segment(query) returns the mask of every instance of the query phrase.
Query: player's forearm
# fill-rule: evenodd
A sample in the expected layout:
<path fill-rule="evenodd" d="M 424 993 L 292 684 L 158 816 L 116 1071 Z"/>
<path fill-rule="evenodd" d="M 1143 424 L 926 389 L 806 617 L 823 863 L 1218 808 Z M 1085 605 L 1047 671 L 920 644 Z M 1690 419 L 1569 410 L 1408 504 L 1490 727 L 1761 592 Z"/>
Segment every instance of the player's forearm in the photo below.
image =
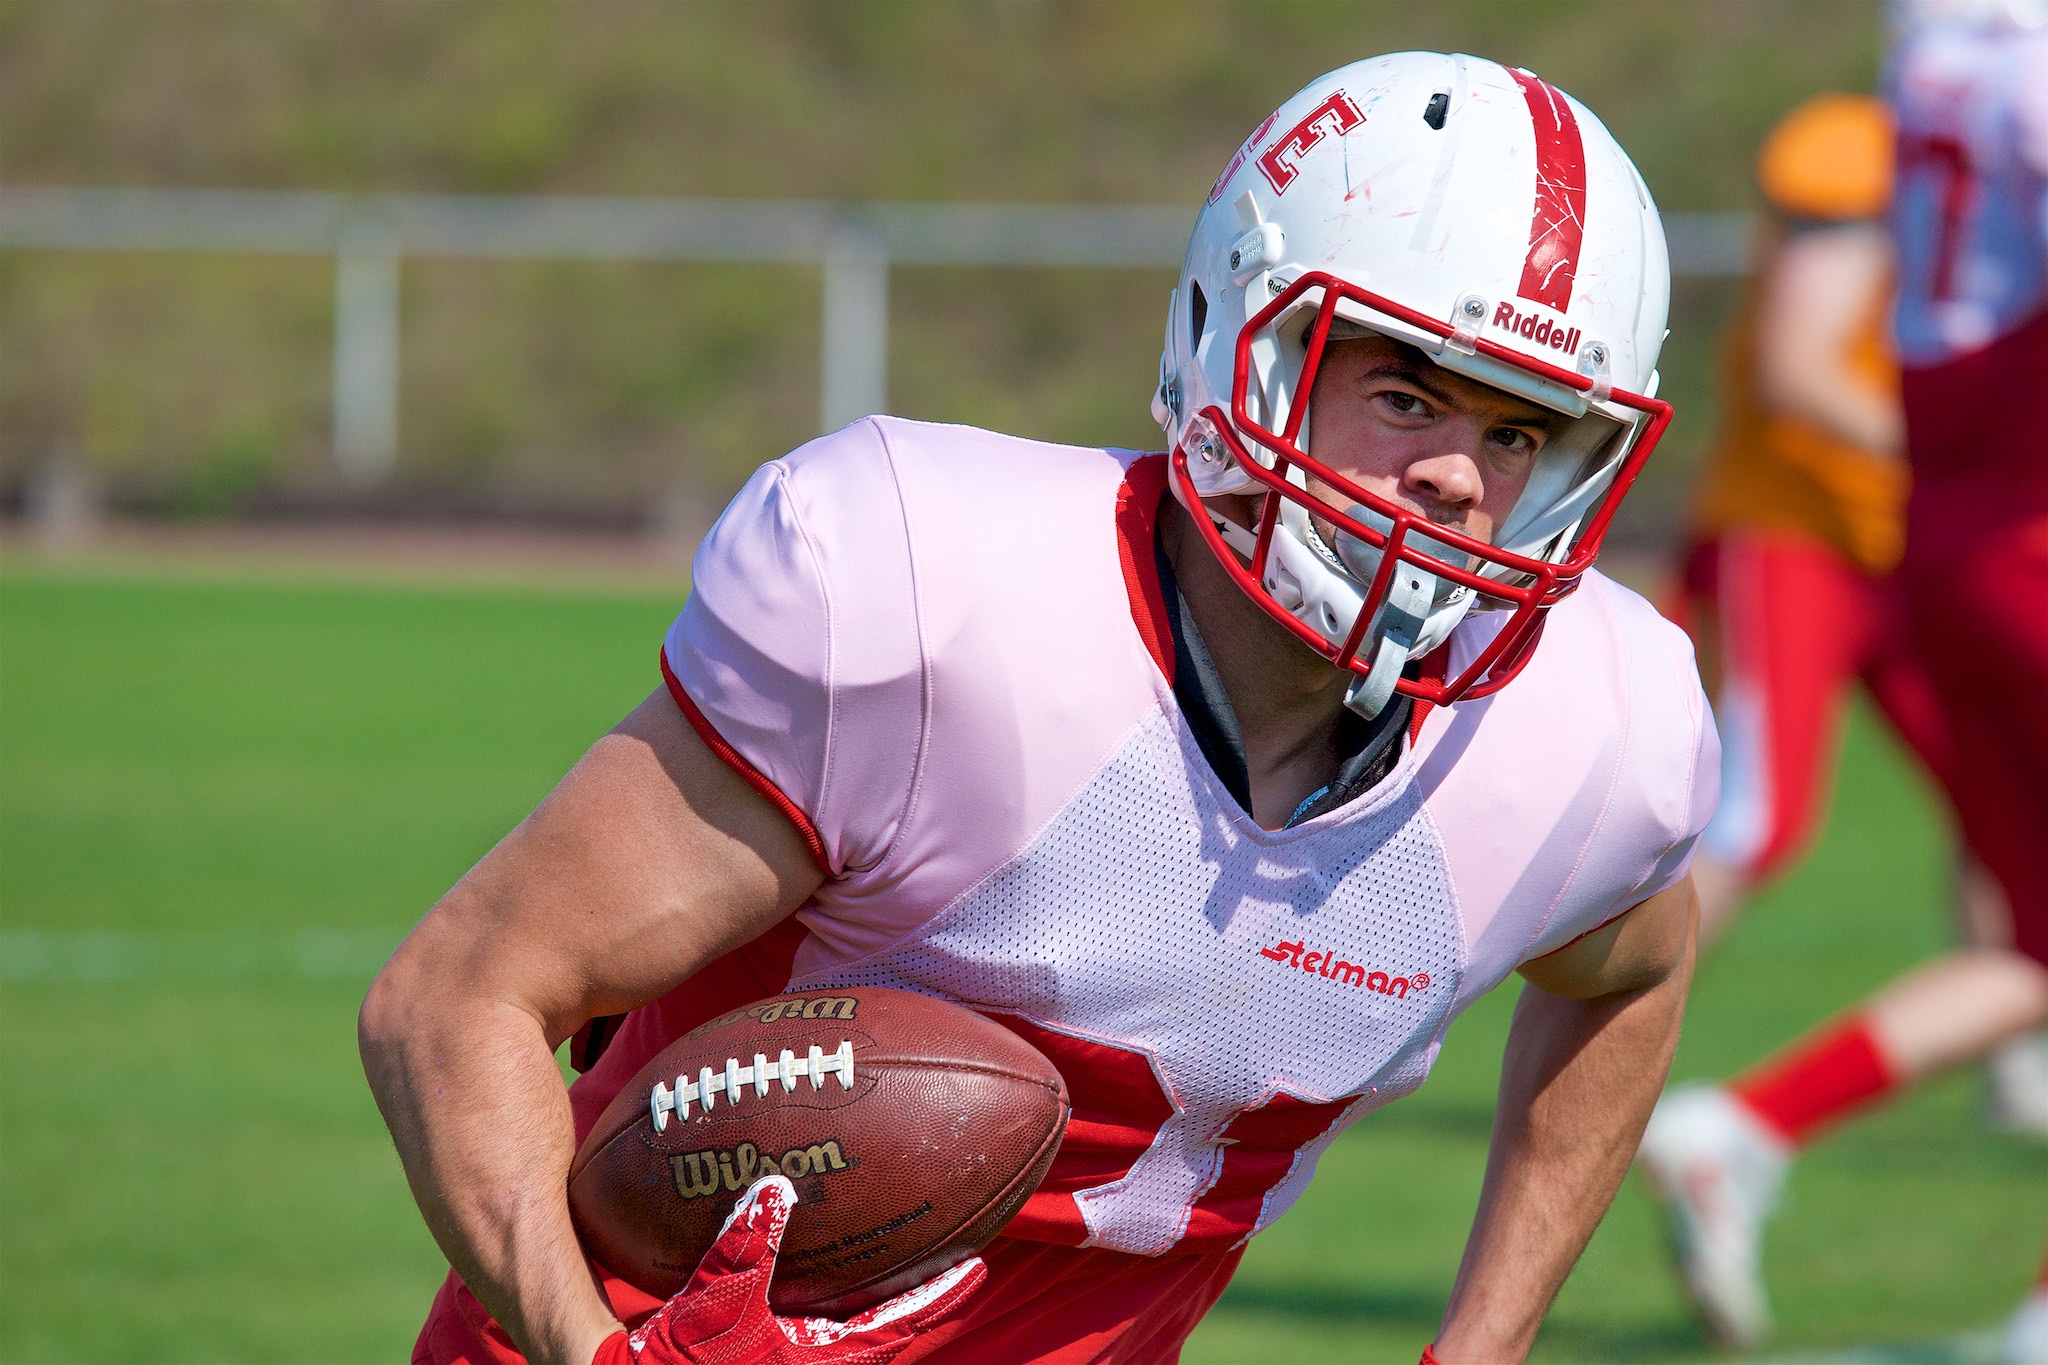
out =
<path fill-rule="evenodd" d="M 1815 422 L 1832 435 L 1870 451 L 1896 453 L 1902 444 L 1902 419 L 1898 396 L 1860 374 L 1852 358 L 1865 343 L 1870 319 L 1890 292 L 1892 250 L 1884 233 L 1873 224 L 1797 234 L 1787 242 L 1765 280 L 1757 331 L 1756 378 L 1758 393 L 1770 407 Z"/>
<path fill-rule="evenodd" d="M 568 1100 L 541 1024 L 530 1014 L 504 1004 L 412 991 L 404 963 L 396 960 L 373 988 L 361 1014 L 360 1039 L 366 1073 L 428 1227 L 458 1274 L 531 1360 L 548 1365 L 587 1365 L 600 1341 L 620 1326 L 595 1287 L 570 1225 L 565 1194 L 567 1169 L 573 1154 L 573 1125 Z"/>
<path fill-rule="evenodd" d="M 1816 423 L 1833 436 L 1870 452 L 1899 454 L 1903 444 L 1903 418 L 1895 399 L 1868 387 L 1838 365 L 1811 356 L 1782 362 L 1766 386 L 1766 396 L 1783 410 Z"/>
<path fill-rule="evenodd" d="M 1608 1207 L 1628 1167 L 1675 1048 L 1688 978 L 1682 970 L 1638 992 L 1586 1001 L 1572 1000 L 1528 986 L 1519 1002 L 1506 1053 L 1488 1165 L 1475 1222 L 1439 1336 L 1436 1352 L 1445 1365 L 1519 1360 L 1526 1355 L 1550 1303 Z"/>

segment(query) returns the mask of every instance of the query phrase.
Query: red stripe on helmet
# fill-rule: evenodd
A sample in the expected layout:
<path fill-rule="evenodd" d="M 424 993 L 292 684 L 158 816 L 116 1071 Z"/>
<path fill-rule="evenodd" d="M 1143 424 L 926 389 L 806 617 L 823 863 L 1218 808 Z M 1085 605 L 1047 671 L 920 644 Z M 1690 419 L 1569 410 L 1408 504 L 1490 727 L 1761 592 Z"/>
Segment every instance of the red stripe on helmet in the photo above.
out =
<path fill-rule="evenodd" d="M 1563 312 L 1568 310 L 1583 242 L 1587 174 L 1581 131 L 1565 96 L 1545 82 L 1517 69 L 1508 72 L 1521 87 L 1533 122 L 1536 146 L 1535 196 L 1528 251 L 1517 296 Z"/>

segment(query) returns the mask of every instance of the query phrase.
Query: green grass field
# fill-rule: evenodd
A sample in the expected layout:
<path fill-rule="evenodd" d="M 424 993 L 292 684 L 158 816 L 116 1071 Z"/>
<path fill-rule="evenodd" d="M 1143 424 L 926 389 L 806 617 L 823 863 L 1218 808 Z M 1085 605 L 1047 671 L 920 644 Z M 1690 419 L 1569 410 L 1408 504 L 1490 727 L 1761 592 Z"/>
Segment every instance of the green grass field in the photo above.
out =
<path fill-rule="evenodd" d="M 416 1215 L 356 1065 L 352 1015 L 375 965 L 440 891 L 532 805 L 586 744 L 655 684 L 654 650 L 675 600 L 659 596 L 316 585 L 97 575 L 10 561 L 0 579 L 0 1259 L 0 1357 L 8 1361 L 402 1361 L 443 1266 Z M 1799 1166 L 1768 1251 L 1787 1355 L 1943 1339 L 1996 1322 L 2016 1302 L 2039 1258 L 2048 1201 L 2048 1162 L 2040 1148 L 1978 1128 L 1973 1079 L 1957 1076 L 1838 1134 Z M 1432 1083 L 1341 1141 L 1302 1206 L 1253 1247 L 1235 1286 L 1189 1348 L 1190 1361 L 1411 1361 L 1435 1327 L 1477 1190 L 1508 999 L 1490 999 L 1456 1028 Z M 1890 745 L 1860 718 L 1850 732 L 1838 809 L 1820 848 L 1703 971 L 1677 1072 L 1719 1075 L 1943 943 L 1939 822 Z M 1708 1357 L 1665 1268 L 1650 1207 L 1631 1183 L 1567 1287 L 1537 1348 L 1542 1360 L 1670 1360 Z"/>

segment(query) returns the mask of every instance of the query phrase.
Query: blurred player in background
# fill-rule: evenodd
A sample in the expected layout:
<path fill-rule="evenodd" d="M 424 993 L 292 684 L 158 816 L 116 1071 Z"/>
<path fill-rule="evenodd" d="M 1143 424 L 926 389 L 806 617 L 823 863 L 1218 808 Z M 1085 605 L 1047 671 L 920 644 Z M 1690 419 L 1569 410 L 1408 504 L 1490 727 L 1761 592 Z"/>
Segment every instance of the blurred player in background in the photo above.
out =
<path fill-rule="evenodd" d="M 1770 1326 L 1760 1267 L 1761 1237 L 1792 1155 L 1836 1120 L 1924 1078 L 1979 1056 L 2048 1020 L 2048 571 L 2048 291 L 2044 291 L 2043 195 L 2048 193 L 2048 52 L 2041 29 L 2008 4 L 1947 4 L 1906 11 L 1889 81 L 1897 123 L 1898 342 L 1904 366 L 1905 443 L 1913 473 L 1904 550 L 1890 600 L 1870 574 L 1898 549 L 1882 535 L 1859 543 L 1843 518 L 1833 547 L 1867 571 L 1850 592 L 1779 547 L 1773 560 L 1752 546 L 1752 586 L 1733 594 L 1724 536 L 1717 602 L 1782 596 L 1778 638 L 1816 652 L 1860 631 L 1876 648 L 1859 661 L 1873 696 L 1951 795 L 1965 839 L 1997 884 L 1965 873 L 1977 943 L 1925 965 L 1724 1087 L 1681 1087 L 1661 1102 L 1644 1140 L 1641 1160 L 1668 1207 L 1682 1274 L 1712 1333 L 1731 1344 L 1760 1341 Z M 1774 301 L 1804 314 L 1775 324 L 1862 362 L 1866 376 L 1882 381 L 1882 353 L 1866 324 L 1843 325 L 1868 314 L 1891 268 L 1881 241 L 1865 226 L 1795 234 L 1764 272 L 1758 384 L 1791 393 L 1769 367 L 1814 370 L 1814 358 L 1769 343 Z M 1861 179 L 1835 201 L 1838 218 L 1869 218 L 1884 202 L 1869 152 L 1885 132 L 1874 110 L 1833 98 L 1797 110 L 1764 150 L 1764 183 L 1779 211 L 1810 216 L 1826 203 L 1783 183 L 1785 166 L 1806 159 L 1834 177 L 1860 166 Z M 1861 473 L 1834 505 L 1858 508 L 1864 532 L 1886 532 L 1904 477 L 1881 459 L 1898 434 L 1879 382 L 1866 382 L 1862 401 L 1838 405 L 1837 437 L 1861 430 L 1861 453 L 1836 440 L 1832 467 Z M 1740 756 L 1766 758 L 1786 751 L 1755 723 L 1782 708 L 1747 687 L 1755 674 L 1732 630 L 1722 637 L 1723 721 Z M 1768 804 L 1750 820 L 1738 789 L 1715 851 L 1752 877 L 1786 841 L 1769 833 Z M 1710 518 L 1758 520 L 1787 487 L 1740 480 L 1732 459 L 1706 497 Z M 2036 1359 L 2048 1343 L 2021 1341 L 2042 1312 L 2039 1295 L 2014 1324 L 2015 1359 Z M 1766 645 L 1756 651 L 1773 664 L 1785 654 Z M 1789 157 L 1802 144 L 1821 157 Z"/>
<path fill-rule="evenodd" d="M 1884 580 L 1900 558 L 1907 484 L 1895 364 L 1889 340 L 1893 256 L 1882 220 L 1891 198 L 1891 118 L 1876 99 L 1831 93 L 1796 108 L 1773 130 L 1760 153 L 1757 175 L 1772 216 L 1725 355 L 1721 434 L 1698 488 L 1677 616 L 1694 638 L 1724 741 L 1721 800 L 1696 862 L 1703 947 L 1723 932 L 1748 894 L 1778 876 L 1808 846 L 1820 816 L 1847 690 L 1859 680 L 1908 745 L 1929 764 L 1938 762 L 1946 743 L 1931 685 L 1911 661 Z"/>
<path fill-rule="evenodd" d="M 1607 523 L 1670 413 L 1653 395 L 1669 293 L 1659 214 L 1632 162 L 1590 112 L 1531 74 L 1475 58 L 1408 52 L 1344 67 L 1301 90 L 1253 132 L 1206 196 L 1171 303 L 1153 408 L 1170 447 L 1160 453 L 1055 446 L 957 427 L 868 418 L 762 467 L 703 543 L 655 692 L 432 911 L 384 969 L 362 1011 L 364 1062 L 425 1216 L 454 1267 L 419 1338 L 418 1361 L 668 1365 L 685 1360 L 1169 1362 L 1233 1274 L 1247 1240 L 1301 1198 L 1320 1155 L 1345 1127 L 1421 1084 L 1454 1017 L 1517 970 L 1527 981 L 1510 1031 L 1484 1187 L 1436 1346 L 1445 1365 L 1519 1360 L 1622 1177 L 1673 1051 L 1692 957 L 1691 851 L 1712 807 L 1719 753 L 1685 637 L 1591 565 Z M 985 1009 L 1054 1057 L 1074 1094 L 1074 1118 L 1050 1175 L 986 1255 L 986 1283 L 895 1308 L 886 1333 L 780 1323 L 716 1247 L 690 1288 L 663 1303 L 585 1262 L 569 1219 L 564 1179 L 578 1137 L 647 1058 L 707 1016 L 791 986 L 899 986 Z M 567 1096 L 551 1051 L 594 1018 L 631 1011 Z"/>

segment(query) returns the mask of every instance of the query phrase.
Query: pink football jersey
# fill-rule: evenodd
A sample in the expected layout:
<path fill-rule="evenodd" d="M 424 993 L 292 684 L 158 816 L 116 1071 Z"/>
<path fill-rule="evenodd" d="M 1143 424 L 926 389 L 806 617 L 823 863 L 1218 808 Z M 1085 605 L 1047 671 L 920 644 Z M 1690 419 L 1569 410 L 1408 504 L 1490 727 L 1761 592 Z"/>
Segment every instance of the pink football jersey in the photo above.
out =
<path fill-rule="evenodd" d="M 1349 1123 L 1421 1084 L 1454 1017 L 1522 963 L 1563 946 L 1679 880 L 1714 802 L 1717 742 L 1686 638 L 1639 598 L 1596 573 L 1554 611 L 1523 676 L 1494 697 L 1425 711 L 1392 774 L 1352 802 L 1276 832 L 1256 825 L 1210 768 L 1177 704 L 1153 536 L 1165 485 L 1163 457 L 1047 445 L 963 428 L 870 418 L 765 466 L 736 498 L 698 552 L 693 594 L 665 639 L 664 672 L 694 725 L 792 813 L 830 876 L 796 917 L 807 932 L 793 954 L 793 986 L 885 985 L 955 999 L 1001 1020 L 1050 1054 L 1069 1080 L 1076 1112 L 1057 1166 L 1009 1231 L 1014 1236 L 1148 1254 L 1222 1251 L 1238 1244 L 1298 1198 L 1320 1153 Z M 1452 637 L 1452 669 L 1470 659 L 1497 618 L 1476 615 Z"/>

